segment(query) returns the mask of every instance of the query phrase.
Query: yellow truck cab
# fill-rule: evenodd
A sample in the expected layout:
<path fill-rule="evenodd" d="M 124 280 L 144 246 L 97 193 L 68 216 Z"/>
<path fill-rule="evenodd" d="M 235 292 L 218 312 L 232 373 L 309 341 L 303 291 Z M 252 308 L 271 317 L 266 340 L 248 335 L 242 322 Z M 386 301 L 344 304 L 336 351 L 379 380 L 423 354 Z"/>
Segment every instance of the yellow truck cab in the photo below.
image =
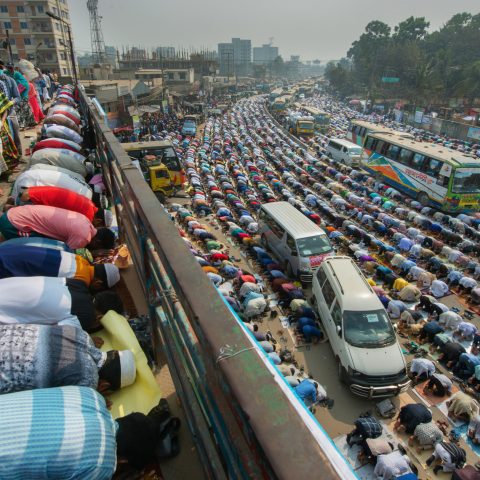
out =
<path fill-rule="evenodd" d="M 185 171 L 179 159 L 171 142 L 169 141 L 153 141 L 149 142 L 121 143 L 123 148 L 132 159 L 139 161 L 140 165 L 145 162 L 142 160 L 147 156 L 155 156 L 159 160 L 159 164 L 163 164 L 168 170 L 173 188 L 180 190 L 183 188 L 186 181 Z"/>
<path fill-rule="evenodd" d="M 154 155 L 145 155 L 140 162 L 140 166 L 144 175 L 145 179 L 149 184 L 152 190 L 162 202 L 168 197 L 172 196 L 174 193 L 174 188 L 170 177 L 170 173 L 167 167 Z"/>

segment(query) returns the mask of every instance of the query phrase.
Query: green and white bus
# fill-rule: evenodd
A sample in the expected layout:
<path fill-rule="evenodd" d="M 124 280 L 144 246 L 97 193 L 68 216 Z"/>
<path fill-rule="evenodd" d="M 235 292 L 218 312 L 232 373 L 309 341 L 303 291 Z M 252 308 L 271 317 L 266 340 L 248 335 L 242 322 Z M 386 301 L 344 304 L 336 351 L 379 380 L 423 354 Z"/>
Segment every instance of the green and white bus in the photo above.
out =
<path fill-rule="evenodd" d="M 422 205 L 430 206 L 449 213 L 468 213 L 480 211 L 480 161 L 474 158 L 435 144 L 416 141 L 407 135 L 399 133 L 383 132 L 371 132 L 365 137 L 364 146 L 361 160 L 362 168 L 382 181 L 418 200 Z"/>

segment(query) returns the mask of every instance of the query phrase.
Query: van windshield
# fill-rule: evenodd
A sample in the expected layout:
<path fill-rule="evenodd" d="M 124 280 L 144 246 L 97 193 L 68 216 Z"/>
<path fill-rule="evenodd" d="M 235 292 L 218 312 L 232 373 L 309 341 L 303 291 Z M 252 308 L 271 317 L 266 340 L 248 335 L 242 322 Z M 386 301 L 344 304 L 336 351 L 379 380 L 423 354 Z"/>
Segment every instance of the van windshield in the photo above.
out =
<path fill-rule="evenodd" d="M 395 334 L 391 323 L 384 309 L 363 312 L 361 311 L 345 311 L 343 317 L 343 329 L 345 341 L 354 347 L 365 348 L 379 348 L 393 344 L 396 340 Z"/>
<path fill-rule="evenodd" d="M 362 151 L 363 150 L 359 147 L 353 147 L 349 148 L 349 153 L 352 155 L 361 155 Z"/>
<path fill-rule="evenodd" d="M 332 249 L 331 245 L 327 236 L 325 235 L 318 235 L 310 237 L 298 239 L 296 241 L 298 249 L 300 256 L 308 257 L 311 256 L 324 254 L 331 251 Z"/>

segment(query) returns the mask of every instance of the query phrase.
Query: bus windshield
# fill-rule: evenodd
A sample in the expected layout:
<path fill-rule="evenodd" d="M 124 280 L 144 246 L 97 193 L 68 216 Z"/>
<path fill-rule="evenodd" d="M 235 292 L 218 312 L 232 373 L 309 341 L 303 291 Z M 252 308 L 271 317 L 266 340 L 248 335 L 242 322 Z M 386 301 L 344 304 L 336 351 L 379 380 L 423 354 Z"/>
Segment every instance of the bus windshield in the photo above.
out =
<path fill-rule="evenodd" d="M 360 311 L 349 311 L 345 310 L 343 318 L 343 328 L 345 341 L 354 347 L 363 348 L 379 348 L 393 344 L 396 340 L 395 334 L 391 323 L 385 311 L 386 310 Z"/>
<path fill-rule="evenodd" d="M 452 189 L 452 193 L 480 193 L 480 169 L 456 169 Z"/>
<path fill-rule="evenodd" d="M 312 129 L 313 127 L 313 123 L 311 122 L 299 122 L 299 128 L 306 129 Z"/>
<path fill-rule="evenodd" d="M 316 255 L 320 255 L 328 252 L 332 250 L 332 248 L 327 236 L 325 235 L 319 235 L 315 236 L 298 239 L 296 241 L 300 256 L 308 257 Z"/>

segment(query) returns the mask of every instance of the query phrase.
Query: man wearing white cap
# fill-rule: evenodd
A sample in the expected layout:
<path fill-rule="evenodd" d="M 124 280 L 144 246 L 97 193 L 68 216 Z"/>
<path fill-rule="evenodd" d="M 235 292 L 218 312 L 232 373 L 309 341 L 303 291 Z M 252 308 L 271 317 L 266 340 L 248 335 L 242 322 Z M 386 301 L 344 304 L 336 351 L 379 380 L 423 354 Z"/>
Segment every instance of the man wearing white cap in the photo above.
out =
<path fill-rule="evenodd" d="M 30 277 L 35 276 L 71 278 L 83 281 L 90 288 L 95 291 L 111 288 L 120 281 L 120 273 L 118 267 L 112 264 L 101 264 L 91 265 L 89 261 L 82 257 L 73 253 L 48 248 L 19 245 L 0 244 L 0 279 L 14 277 Z"/>
<path fill-rule="evenodd" d="M 136 377 L 135 357 L 130 350 L 103 352 L 95 347 L 89 335 L 81 329 L 70 326 L 22 324 L 18 325 L 0 325 L 0 363 L 2 371 L 0 378 L 0 394 L 36 389 L 63 386 L 84 386 L 92 388 L 112 391 L 133 384 Z"/>

